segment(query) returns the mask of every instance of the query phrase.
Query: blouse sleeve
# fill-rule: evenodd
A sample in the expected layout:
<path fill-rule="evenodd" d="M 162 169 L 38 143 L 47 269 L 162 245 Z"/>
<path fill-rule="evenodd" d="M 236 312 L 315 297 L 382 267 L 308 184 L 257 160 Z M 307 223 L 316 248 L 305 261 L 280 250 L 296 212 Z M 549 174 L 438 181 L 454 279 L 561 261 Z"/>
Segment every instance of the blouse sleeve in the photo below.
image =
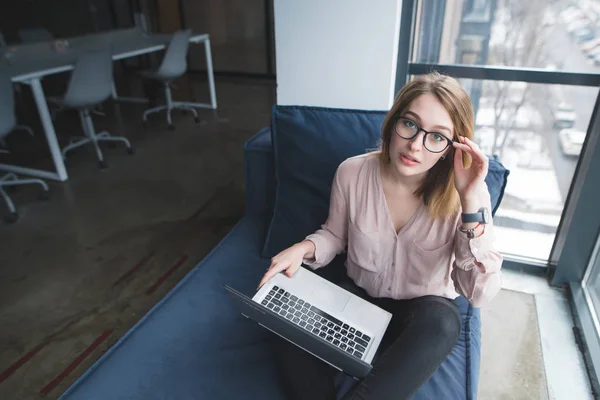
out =
<path fill-rule="evenodd" d="M 313 269 L 319 268 L 331 262 L 336 255 L 340 253 L 345 249 L 347 241 L 348 217 L 348 209 L 346 196 L 344 196 L 340 181 L 340 170 L 338 168 L 333 181 L 330 200 L 330 207 L 327 221 L 323 224 L 321 228 L 314 233 L 305 238 L 311 241 L 315 244 L 315 260 L 304 260 L 304 263 Z"/>
<path fill-rule="evenodd" d="M 494 247 L 494 230 L 493 221 L 485 225 L 485 231 L 478 237 L 469 239 L 465 233 L 458 230 L 461 223 L 459 216 L 455 232 L 454 248 L 455 258 L 451 275 L 457 292 L 469 300 L 474 307 L 480 307 L 488 304 L 497 294 L 501 290 L 502 282 L 501 266 L 503 259 L 501 255 Z M 481 194 L 481 203 L 491 211 L 490 196 L 486 185 Z"/>

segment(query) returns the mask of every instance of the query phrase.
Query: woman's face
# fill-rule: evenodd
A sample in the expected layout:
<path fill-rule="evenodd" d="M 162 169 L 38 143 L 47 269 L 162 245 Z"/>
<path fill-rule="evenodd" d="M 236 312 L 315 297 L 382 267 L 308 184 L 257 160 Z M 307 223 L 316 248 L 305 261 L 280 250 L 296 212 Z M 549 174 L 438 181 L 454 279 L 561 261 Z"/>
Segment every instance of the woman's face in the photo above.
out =
<path fill-rule="evenodd" d="M 412 139 L 406 139 L 398 135 L 396 129 L 392 132 L 389 149 L 391 164 L 398 174 L 405 177 L 424 178 L 426 173 L 430 169 L 439 161 L 442 156 L 448 155 L 452 146 L 448 146 L 445 150 L 439 153 L 434 153 L 426 149 L 423 142 L 425 132 L 421 131 Z M 437 142 L 446 142 L 446 138 L 451 140 L 454 134 L 452 121 L 448 112 L 437 98 L 431 94 L 424 94 L 415 99 L 401 115 L 404 119 L 399 120 L 396 124 L 402 124 L 398 129 L 414 130 L 417 126 L 429 132 L 434 132 L 439 135 L 429 135 L 428 139 L 430 143 Z"/>

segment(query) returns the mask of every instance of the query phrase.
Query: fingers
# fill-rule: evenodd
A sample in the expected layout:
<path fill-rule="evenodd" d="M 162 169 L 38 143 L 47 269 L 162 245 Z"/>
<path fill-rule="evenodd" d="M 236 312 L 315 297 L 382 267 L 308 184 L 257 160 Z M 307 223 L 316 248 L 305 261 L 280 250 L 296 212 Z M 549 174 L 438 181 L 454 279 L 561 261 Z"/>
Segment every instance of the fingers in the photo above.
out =
<path fill-rule="evenodd" d="M 455 171 L 460 171 L 464 169 L 463 160 L 463 154 L 462 149 L 457 146 L 460 144 L 455 143 L 454 161 L 454 167 Z"/>
<path fill-rule="evenodd" d="M 300 268 L 300 264 L 296 264 L 298 265 L 290 265 L 285 272 L 286 276 L 291 278 L 298 270 Z"/>
<path fill-rule="evenodd" d="M 480 148 L 476 143 L 469 139 L 463 136 L 459 136 L 460 143 L 454 142 L 454 146 L 457 150 L 461 150 L 466 152 L 472 156 L 473 160 L 483 165 L 487 165 L 488 161 L 487 157 L 483 153 Z"/>
<path fill-rule="evenodd" d="M 261 280 L 258 286 L 258 288 L 262 287 L 263 285 L 275 275 L 280 272 L 286 269 L 290 266 L 290 262 L 282 262 L 280 263 L 276 263 L 270 267 Z"/>

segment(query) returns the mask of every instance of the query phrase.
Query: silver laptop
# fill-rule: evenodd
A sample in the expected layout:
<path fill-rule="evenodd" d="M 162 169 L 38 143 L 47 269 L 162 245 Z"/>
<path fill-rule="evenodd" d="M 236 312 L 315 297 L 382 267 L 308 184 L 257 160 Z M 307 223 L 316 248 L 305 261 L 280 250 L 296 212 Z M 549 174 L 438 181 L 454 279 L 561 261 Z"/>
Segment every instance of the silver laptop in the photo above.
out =
<path fill-rule="evenodd" d="M 390 313 L 322 278 L 302 266 L 293 277 L 289 278 L 283 273 L 278 274 L 270 280 L 250 299 L 232 288 L 224 286 L 240 307 L 242 314 L 333 366 L 357 378 L 364 378 L 370 371 L 372 361 L 391 318 Z"/>

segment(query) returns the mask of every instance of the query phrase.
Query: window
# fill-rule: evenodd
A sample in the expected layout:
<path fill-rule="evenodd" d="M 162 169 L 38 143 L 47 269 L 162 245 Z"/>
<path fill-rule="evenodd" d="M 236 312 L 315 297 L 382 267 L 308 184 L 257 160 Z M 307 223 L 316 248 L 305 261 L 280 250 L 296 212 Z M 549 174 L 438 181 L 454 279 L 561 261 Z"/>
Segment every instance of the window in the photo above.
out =
<path fill-rule="evenodd" d="M 541 84 L 513 81 L 464 79 L 460 82 L 471 97 L 476 117 L 474 139 L 488 155 L 497 157 L 511 172 L 502 204 L 496 215 L 497 246 L 504 254 L 535 259 L 544 262 L 548 261 L 599 90 L 593 87 Z M 589 53 L 597 50 L 600 56 L 600 36 L 586 41 L 569 31 L 570 11 L 557 3 L 538 0 L 527 2 L 516 0 L 478 0 L 446 1 L 422 0 L 417 2 L 412 60 L 414 64 L 452 64 L 533 68 L 544 68 L 549 71 L 568 70 L 600 72 L 600 65 L 595 65 Z M 581 21 L 596 20 L 596 10 L 581 5 L 579 13 Z M 434 55 L 431 49 L 439 49 Z"/>
<path fill-rule="evenodd" d="M 600 40 L 597 35 L 600 22 L 600 5 L 590 1 L 565 6 L 564 2 L 552 2 L 545 0 L 461 0 L 447 1 L 424 0 L 418 1 L 414 49 L 412 62 L 423 63 L 456 64 L 523 67 L 580 72 L 600 72 Z M 431 54 L 431 49 L 440 48 L 437 54 Z M 436 37 L 432 33 L 440 31 Z"/>
<path fill-rule="evenodd" d="M 548 260 L 582 147 L 590 120 L 598 89 L 585 87 L 533 84 L 521 82 L 489 81 L 471 81 L 467 83 L 472 91 L 471 96 L 476 99 L 475 140 L 486 154 L 495 156 L 511 171 L 503 201 L 495 217 L 498 249 L 506 254 Z"/>
<path fill-rule="evenodd" d="M 550 284 L 559 287 L 568 286 L 585 348 L 584 354 L 595 392 L 600 375 L 600 256 L 598 199 L 600 195 L 600 95 L 600 5 L 598 1 L 494 0 L 404 0 L 403 4 L 396 88 L 401 87 L 407 76 L 436 70 L 459 78 L 472 99 L 476 118 L 475 139 L 488 154 L 495 154 L 511 171 L 502 205 L 496 215 L 497 246 L 506 255 L 503 267 L 535 274 L 543 266 Z M 413 42 L 408 46 L 405 26 L 413 29 Z M 421 32 L 433 24 L 426 37 Z M 437 55 L 431 51 L 439 47 Z"/>

